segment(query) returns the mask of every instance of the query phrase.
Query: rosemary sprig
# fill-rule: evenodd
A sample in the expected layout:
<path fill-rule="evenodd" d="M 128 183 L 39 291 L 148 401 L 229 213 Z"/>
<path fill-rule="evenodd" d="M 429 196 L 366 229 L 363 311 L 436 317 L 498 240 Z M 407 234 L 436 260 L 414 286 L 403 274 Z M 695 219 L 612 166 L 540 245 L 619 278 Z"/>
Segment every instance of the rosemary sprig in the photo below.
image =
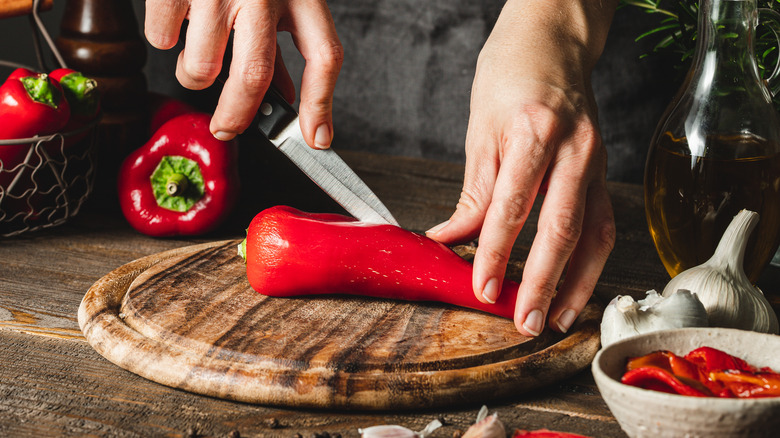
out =
<path fill-rule="evenodd" d="M 642 54 L 642 58 L 655 54 L 673 55 L 672 59 L 677 59 L 676 67 L 687 71 L 696 45 L 698 18 L 699 0 L 620 0 L 620 8 L 624 6 L 642 8 L 646 13 L 659 17 L 656 26 L 638 35 L 636 41 L 649 38 L 657 39 L 651 53 Z M 771 28 L 759 25 L 756 34 L 755 50 L 757 55 L 757 64 L 762 77 L 768 76 L 774 69 L 778 62 L 778 40 Z M 758 0 L 758 7 L 780 10 L 780 0 Z M 776 108 L 780 109 L 780 93 L 774 100 Z"/>

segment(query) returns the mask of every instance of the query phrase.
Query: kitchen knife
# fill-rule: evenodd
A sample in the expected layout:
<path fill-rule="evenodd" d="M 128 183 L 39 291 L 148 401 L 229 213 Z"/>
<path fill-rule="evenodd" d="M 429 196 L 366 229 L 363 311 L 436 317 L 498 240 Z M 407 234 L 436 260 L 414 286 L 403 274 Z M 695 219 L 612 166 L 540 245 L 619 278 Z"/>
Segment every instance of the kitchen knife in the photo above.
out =
<path fill-rule="evenodd" d="M 333 149 L 318 150 L 310 147 L 303 138 L 297 113 L 293 107 L 287 103 L 278 91 L 271 87 L 264 97 L 257 114 L 256 126 L 274 145 L 294 163 L 312 180 L 348 212 L 358 219 L 366 222 L 399 225 L 388 209 L 360 178 L 338 155 Z"/>

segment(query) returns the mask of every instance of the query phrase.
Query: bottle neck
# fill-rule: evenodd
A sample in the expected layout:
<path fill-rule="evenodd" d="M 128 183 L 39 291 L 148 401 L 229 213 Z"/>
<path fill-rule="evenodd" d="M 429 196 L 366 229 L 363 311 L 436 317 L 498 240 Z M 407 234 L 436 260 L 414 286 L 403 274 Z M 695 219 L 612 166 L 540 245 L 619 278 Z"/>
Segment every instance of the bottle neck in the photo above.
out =
<path fill-rule="evenodd" d="M 758 16 L 756 0 L 700 0 L 697 52 L 697 58 L 694 62 L 704 64 L 705 70 L 716 69 L 719 75 L 727 75 L 736 78 L 758 77 L 758 72 L 754 56 L 754 41 L 755 31 L 758 21 Z"/>

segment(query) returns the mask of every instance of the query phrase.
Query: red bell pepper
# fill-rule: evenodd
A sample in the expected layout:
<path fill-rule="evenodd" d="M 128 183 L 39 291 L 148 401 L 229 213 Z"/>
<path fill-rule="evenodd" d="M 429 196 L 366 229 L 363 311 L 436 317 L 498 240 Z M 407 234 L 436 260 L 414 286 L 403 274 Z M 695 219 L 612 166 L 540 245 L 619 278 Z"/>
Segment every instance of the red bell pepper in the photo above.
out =
<path fill-rule="evenodd" d="M 250 223 L 245 244 L 248 280 L 253 289 L 262 294 L 277 297 L 338 293 L 417 301 L 437 301 L 480 310 L 508 318 L 513 316 L 518 285 L 508 280 L 503 283 L 503 290 L 496 304 L 484 304 L 477 300 L 472 289 L 472 265 L 460 257 L 448 247 L 431 239 L 392 225 L 367 224 L 342 215 L 305 213 L 286 206 L 276 206 L 260 212 Z"/>
<path fill-rule="evenodd" d="M 53 71 L 48 75 L 62 87 L 65 99 L 68 101 L 71 112 L 70 118 L 63 130 L 67 132 L 81 128 L 91 122 L 97 117 L 100 110 L 100 96 L 96 81 L 83 75 L 83 74 L 74 70 L 66 68 L 61 68 Z"/>
<path fill-rule="evenodd" d="M 145 145 L 131 153 L 122 163 L 118 177 L 118 195 L 122 212 L 129 223 L 138 231 L 151 236 L 198 235 L 211 231 L 229 215 L 237 199 L 239 188 L 239 179 L 237 167 L 237 145 L 235 141 L 218 141 L 209 131 L 210 115 L 202 113 L 190 113 L 173 118 L 162 126 Z"/>
<path fill-rule="evenodd" d="M 196 112 L 196 109 L 186 103 L 172 97 L 158 93 L 151 92 L 148 94 L 147 109 L 150 116 L 149 123 L 149 132 L 154 133 L 167 121 L 177 116 L 189 113 Z"/>
<path fill-rule="evenodd" d="M 70 108 L 63 94 L 61 87 L 46 74 L 40 74 L 23 68 L 14 71 L 0 87 L 0 139 L 18 139 L 49 135 L 61 130 L 67 122 L 70 114 Z M 20 143 L 20 144 L 0 146 L 0 187 L 6 190 L 18 172 L 17 168 L 23 163 L 30 148 L 30 143 Z"/>
<path fill-rule="evenodd" d="M 55 133 L 64 127 L 70 115 L 70 107 L 63 95 L 61 87 L 47 75 L 21 68 L 14 71 L 0 87 L 0 139 L 11 139 L 32 137 L 38 135 L 46 135 Z"/>

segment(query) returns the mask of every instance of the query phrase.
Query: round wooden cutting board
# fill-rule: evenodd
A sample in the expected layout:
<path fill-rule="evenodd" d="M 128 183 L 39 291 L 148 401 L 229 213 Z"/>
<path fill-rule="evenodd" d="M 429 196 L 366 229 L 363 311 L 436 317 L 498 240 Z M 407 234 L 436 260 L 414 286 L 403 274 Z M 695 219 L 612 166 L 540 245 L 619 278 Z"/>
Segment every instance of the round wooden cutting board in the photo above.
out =
<path fill-rule="evenodd" d="M 510 320 L 479 312 L 436 303 L 416 303 L 345 296 L 270 298 L 253 291 L 246 280 L 245 265 L 235 249 L 239 241 L 221 241 L 173 250 L 138 259 L 113 271 L 94 284 L 86 294 L 79 309 L 79 323 L 86 338 L 97 352 L 121 367 L 158 383 L 202 394 L 239 401 L 282 406 L 378 410 L 418 408 L 484 402 L 500 397 L 527 391 L 573 375 L 590 364 L 599 346 L 600 305 L 590 302 L 567 335 L 548 333 L 533 339 L 519 334 Z"/>

